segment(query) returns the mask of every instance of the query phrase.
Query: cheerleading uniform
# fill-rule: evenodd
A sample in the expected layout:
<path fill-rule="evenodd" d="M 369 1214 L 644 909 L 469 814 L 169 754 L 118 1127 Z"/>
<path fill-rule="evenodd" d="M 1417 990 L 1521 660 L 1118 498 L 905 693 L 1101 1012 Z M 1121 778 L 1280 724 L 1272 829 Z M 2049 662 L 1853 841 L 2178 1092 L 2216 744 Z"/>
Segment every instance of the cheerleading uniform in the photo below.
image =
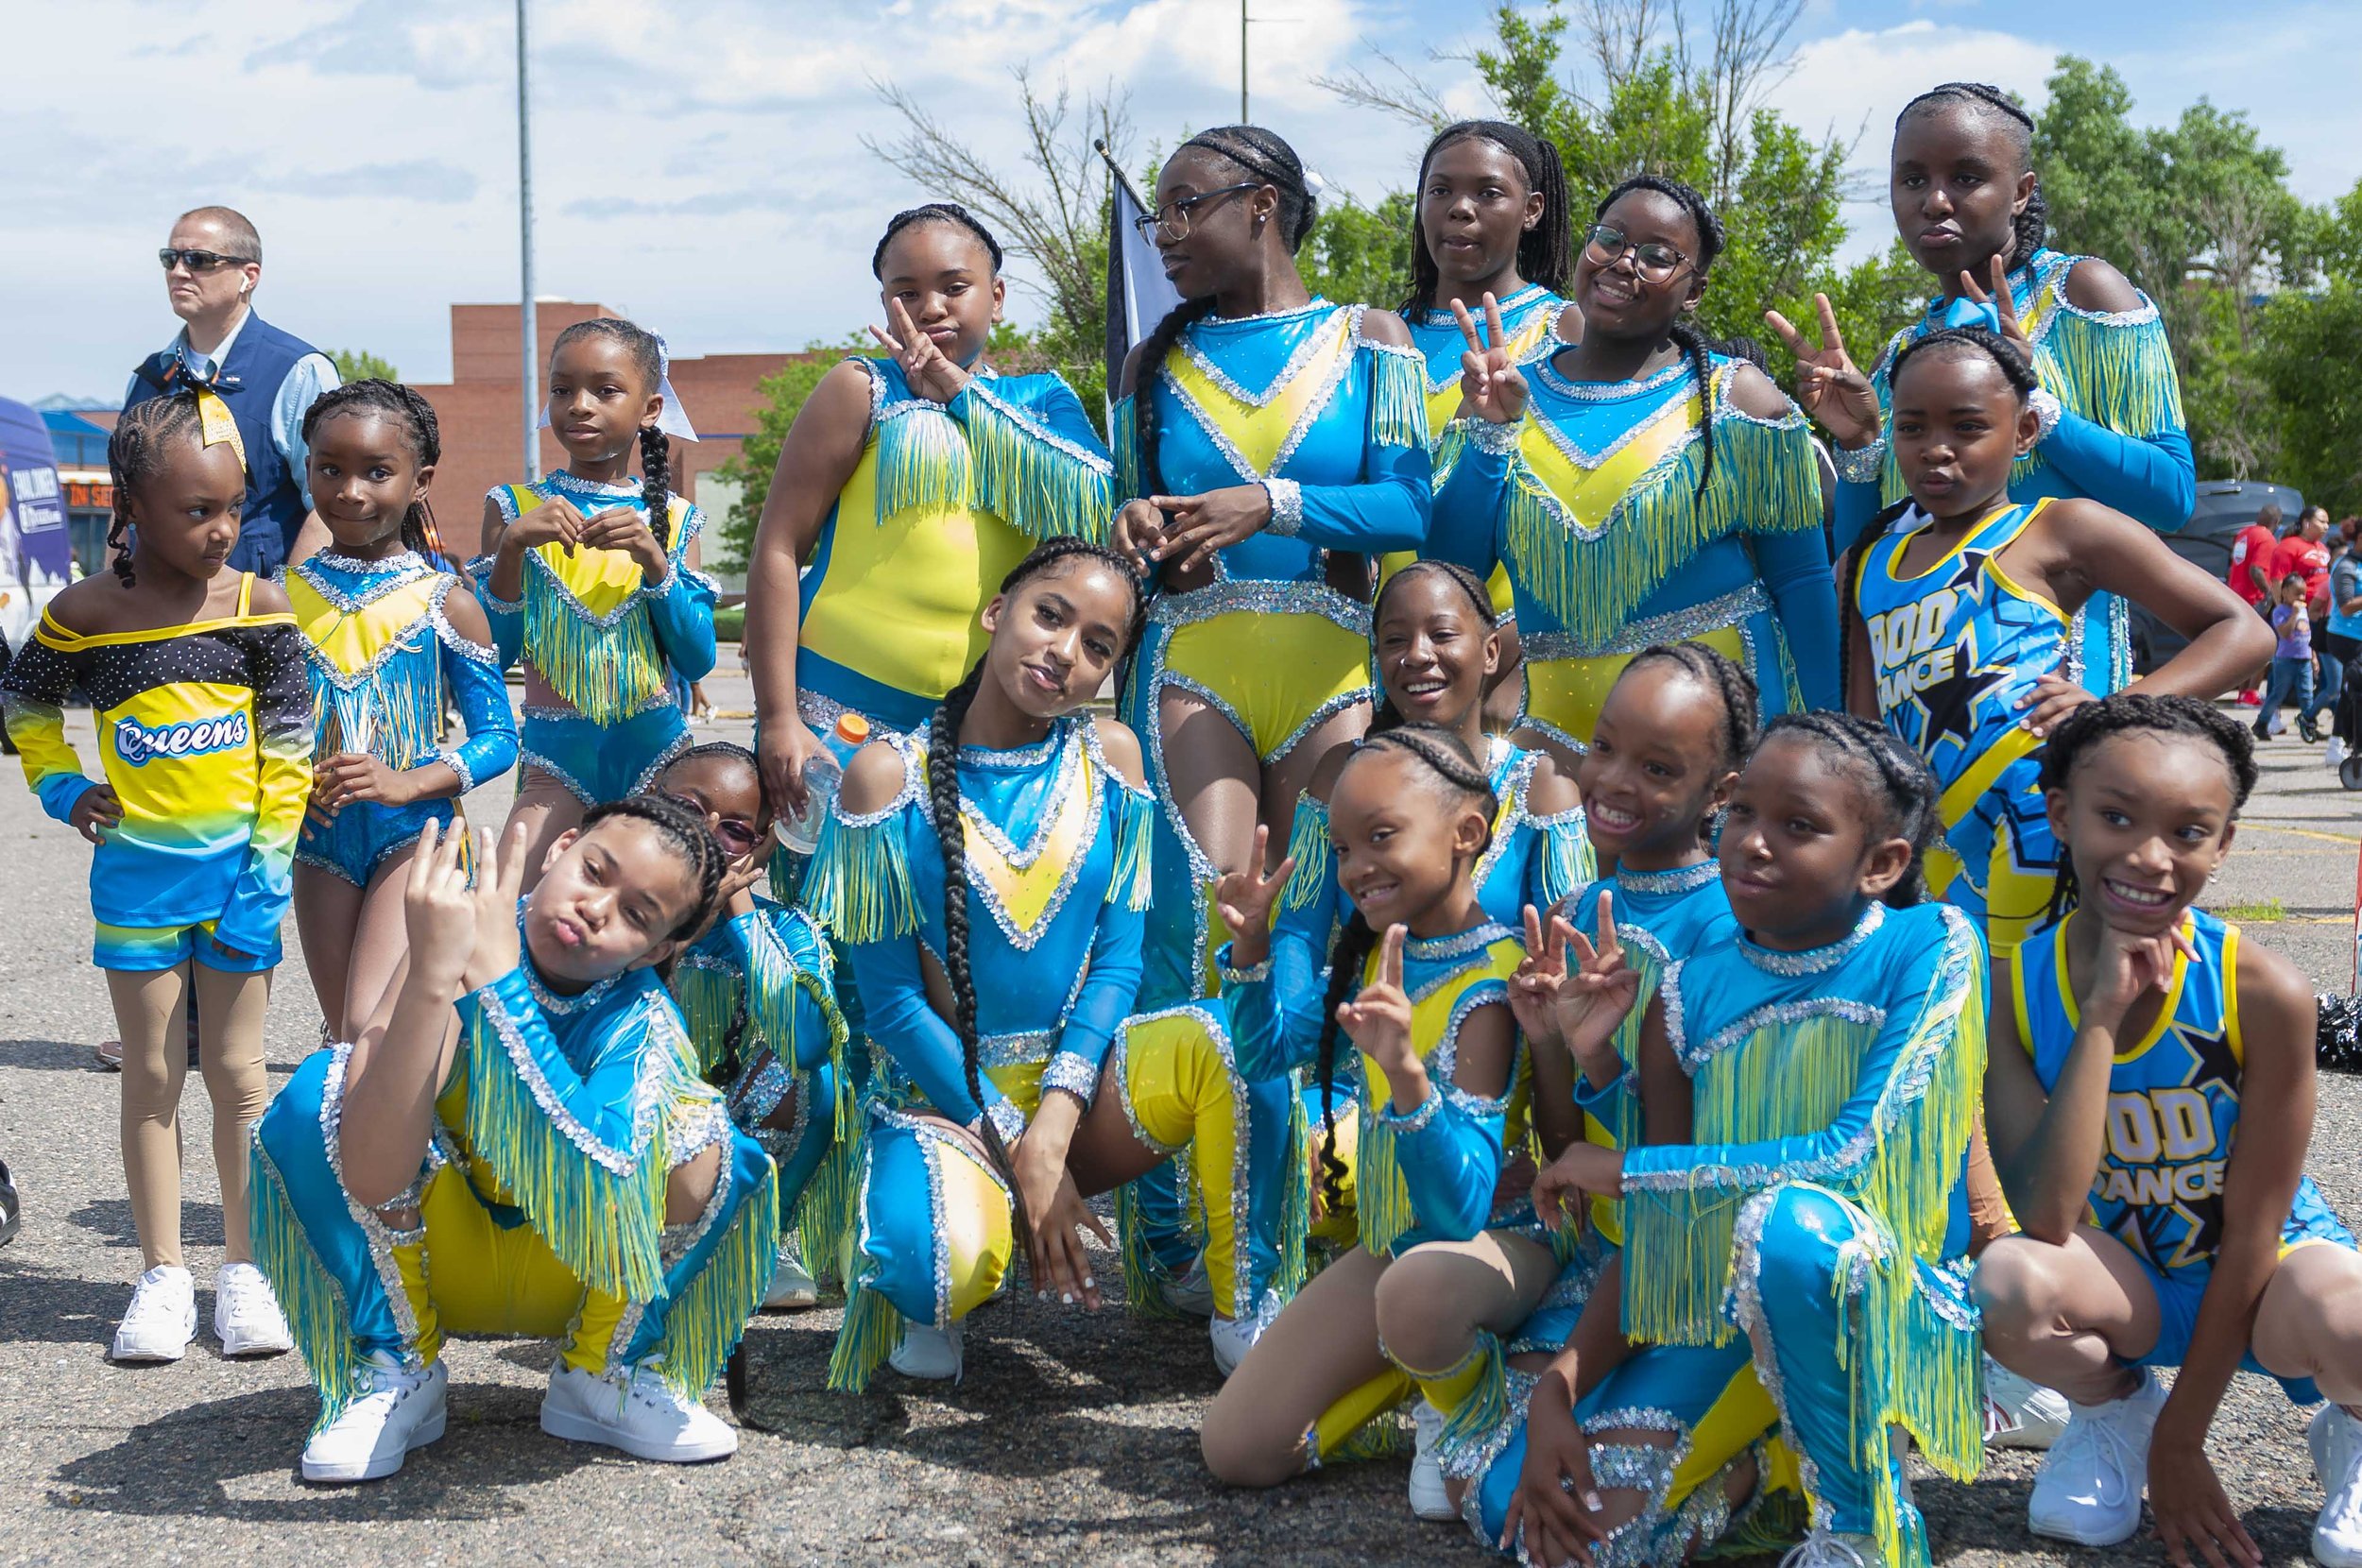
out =
<path fill-rule="evenodd" d="M 1775 420 L 1753 417 L 1731 401 L 1737 362 L 1714 355 L 1704 400 L 1686 358 L 1641 380 L 1603 383 L 1570 382 L 1545 357 L 1526 366 L 1531 394 L 1526 413 L 1512 425 L 1463 418 L 1446 437 L 1456 453 L 1435 499 L 1435 526 L 1425 554 L 1485 573 L 1505 563 L 1515 592 L 1528 685 L 1524 724 L 1577 753 L 1584 748 L 1607 691 L 1630 656 L 1652 643 L 1701 639 L 1752 671 L 1770 712 L 1837 705 L 1835 598 L 1823 539 L 1819 469 L 1805 418 L 1792 408 Z M 1701 494 L 1706 420 L 1713 427 L 1713 466 Z"/>
<path fill-rule="evenodd" d="M 397 772 L 439 760 L 454 769 L 462 794 L 511 769 L 517 760 L 517 733 L 494 649 L 471 641 L 454 628 L 443 610 L 448 594 L 462 584 L 410 552 L 368 562 L 324 551 L 289 569 L 285 588 L 303 636 L 311 688 L 315 762 L 341 751 L 368 751 Z M 366 801 L 348 804 L 324 825 L 307 817 L 296 844 L 295 858 L 365 889 L 384 860 L 417 842 L 424 824 L 453 821 L 454 799 L 446 796 L 396 806 Z M 469 738 L 458 747 L 443 746 L 438 740 L 447 695 L 459 711 Z"/>

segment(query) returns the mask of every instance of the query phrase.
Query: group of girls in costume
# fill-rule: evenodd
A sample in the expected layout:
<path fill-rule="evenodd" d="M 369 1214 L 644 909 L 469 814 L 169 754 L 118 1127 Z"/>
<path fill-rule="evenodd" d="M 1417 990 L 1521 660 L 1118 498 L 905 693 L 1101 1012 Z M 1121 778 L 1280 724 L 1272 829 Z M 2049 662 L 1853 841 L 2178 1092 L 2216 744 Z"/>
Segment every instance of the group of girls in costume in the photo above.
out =
<path fill-rule="evenodd" d="M 97 950 L 156 1105 L 124 1120 L 147 1274 L 117 1350 L 186 1343 L 195 1307 L 172 1235 L 169 1018 L 194 958 L 232 1245 L 218 1298 L 248 1349 L 300 1348 L 322 1398 L 303 1473 L 321 1481 L 386 1475 L 444 1429 L 443 1337 L 479 1331 L 556 1339 L 544 1429 L 661 1460 L 719 1457 L 737 1439 L 701 1402 L 754 1310 L 847 1291 L 828 1382 L 960 1375 L 967 1317 L 1024 1272 L 1044 1301 L 1102 1304 L 1087 1232 L 1117 1247 L 1134 1307 L 1204 1314 L 1224 1384 L 1202 1432 L 1208 1469 L 1243 1487 L 1408 1447 L 1412 1505 L 1530 1562 L 1663 1563 L 1801 1533 L 1800 1568 L 1927 1560 L 1907 1454 L 1972 1475 L 1987 1438 L 1987 1356 L 2069 1402 L 2029 1508 L 2036 1530 L 2105 1545 L 2136 1529 L 2145 1485 L 2169 1547 L 2257 1561 L 2201 1446 L 2231 1370 L 2245 1361 L 2318 1398 L 2319 1559 L 2362 1563 L 2362 1253 L 2307 1181 L 2309 1002 L 2294 971 L 2192 909 L 2254 778 L 2246 737 L 2204 704 L 2269 653 L 2254 617 L 2152 538 L 2189 501 L 2189 452 L 2156 312 L 2103 263 L 2044 251 L 2027 119 L 1991 89 L 1948 83 L 1897 121 L 1894 213 L 1943 298 L 1868 373 L 1772 318 L 1799 357 L 1799 407 L 1694 328 L 1723 231 L 1694 191 L 1649 175 L 1617 185 L 1577 236 L 1556 149 L 1496 121 L 1448 127 L 1420 160 L 1412 298 L 1395 312 L 1315 298 L 1296 266 L 1320 184 L 1283 140 L 1252 126 L 1203 131 L 1164 161 L 1143 225 L 1183 299 L 1124 366 L 1105 443 L 1059 377 L 1001 375 L 984 354 L 1003 300 L 1000 247 L 953 204 L 898 213 L 877 247 L 881 350 L 830 370 L 788 433 L 749 561 L 758 749 L 690 744 L 677 693 L 713 664 L 712 588 L 687 561 L 701 518 L 669 491 L 666 434 L 688 435 L 653 333 L 603 318 L 560 335 L 548 378 L 565 470 L 489 495 L 471 585 L 419 559 L 438 432 L 416 395 L 373 382 L 324 398 L 306 423 L 324 541 L 278 590 L 217 573 L 235 527 L 237 463 L 198 394 L 145 404 L 116 435 L 123 575 L 64 595 L 9 676 L 9 723 L 45 805 L 93 838 Z M 261 1117 L 259 1017 L 293 860 L 299 920 L 331 1036 Z M 2131 692 L 2115 627 L 2130 598 L 2191 639 Z M 77 681 L 99 702 L 109 785 L 81 777 L 58 711 Z M 449 801 L 522 761 L 508 830 L 471 841 Z M 775 821 L 807 814 L 833 762 L 843 773 L 810 856 L 775 853 Z M 1834 571 L 1808 413 L 1840 447 Z M 523 661 L 524 723 L 512 725 L 499 673 Z"/>

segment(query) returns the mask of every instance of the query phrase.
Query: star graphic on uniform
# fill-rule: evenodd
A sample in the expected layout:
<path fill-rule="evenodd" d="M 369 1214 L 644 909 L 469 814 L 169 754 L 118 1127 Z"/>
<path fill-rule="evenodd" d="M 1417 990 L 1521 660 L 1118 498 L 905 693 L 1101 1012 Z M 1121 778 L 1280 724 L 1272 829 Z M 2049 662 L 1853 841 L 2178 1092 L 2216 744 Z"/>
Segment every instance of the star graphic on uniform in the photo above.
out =
<path fill-rule="evenodd" d="M 1974 745 L 1978 702 L 1987 691 L 2010 679 L 2011 673 L 2007 667 L 1980 666 L 1975 627 L 1971 625 L 1960 637 L 1950 674 L 1914 694 L 1913 700 L 1926 715 L 1923 754 L 1932 755 L 1943 739 L 1951 735 L 1964 750 Z M 1987 580 L 1984 569 L 1990 551 L 1964 551 L 1956 562 L 1951 575 L 1938 587 L 1954 594 L 1954 617 L 1971 614 L 1981 604 Z"/>

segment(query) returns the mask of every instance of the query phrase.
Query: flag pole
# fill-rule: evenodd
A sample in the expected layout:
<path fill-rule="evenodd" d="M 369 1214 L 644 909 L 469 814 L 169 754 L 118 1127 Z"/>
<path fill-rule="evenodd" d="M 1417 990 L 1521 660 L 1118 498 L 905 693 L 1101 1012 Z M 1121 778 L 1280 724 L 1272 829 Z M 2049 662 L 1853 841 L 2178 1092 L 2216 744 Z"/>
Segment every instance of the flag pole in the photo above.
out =
<path fill-rule="evenodd" d="M 527 17 L 528 0 L 516 0 L 521 259 L 521 373 L 524 479 L 528 484 L 539 478 L 538 323 L 535 292 L 529 119 L 529 90 Z"/>

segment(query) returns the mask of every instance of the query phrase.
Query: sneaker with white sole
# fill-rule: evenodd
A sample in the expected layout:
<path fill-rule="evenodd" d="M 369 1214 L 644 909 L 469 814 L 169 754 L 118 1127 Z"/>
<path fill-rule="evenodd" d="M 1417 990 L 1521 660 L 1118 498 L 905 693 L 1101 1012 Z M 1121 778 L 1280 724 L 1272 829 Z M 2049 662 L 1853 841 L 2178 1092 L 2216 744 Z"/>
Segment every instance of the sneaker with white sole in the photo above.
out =
<path fill-rule="evenodd" d="M 1233 1373 L 1261 1335 L 1266 1322 L 1216 1316 L 1209 1320 L 1208 1334 L 1212 1355 L 1220 1374 L 1226 1379 Z"/>
<path fill-rule="evenodd" d="M 181 1358 L 197 1327 L 193 1278 L 185 1267 L 159 1265 L 139 1276 L 130 1304 L 114 1335 L 111 1352 L 113 1361 L 128 1363 L 172 1362 Z"/>
<path fill-rule="evenodd" d="M 1781 1558 L 1780 1568 L 1877 1568 L 1881 1560 L 1875 1539 L 1870 1536 L 1841 1534 L 1815 1527 L 1804 1541 Z"/>
<path fill-rule="evenodd" d="M 928 1381 L 958 1381 L 964 1369 L 964 1324 L 956 1320 L 947 1331 L 913 1322 L 906 1323 L 903 1338 L 889 1357 L 889 1365 L 903 1375 Z"/>
<path fill-rule="evenodd" d="M 2329 1568 L 2362 1568 L 2362 1420 L 2333 1403 L 2315 1415 L 2308 1430 L 2308 1443 L 2317 1475 L 2327 1495 L 2312 1535 L 2311 1549 L 2316 1561 Z"/>
<path fill-rule="evenodd" d="M 2138 1530 L 2153 1425 L 2168 1391 L 2149 1370 L 2139 1369 L 2140 1385 L 2127 1397 L 2097 1406 L 2073 1404 L 2065 1429 L 2053 1445 L 2032 1487 L 2028 1508 L 2029 1529 L 2037 1535 L 2096 1547 L 2119 1544 Z"/>
<path fill-rule="evenodd" d="M 440 1440 L 445 1430 L 447 1372 L 439 1360 L 413 1372 L 382 1352 L 371 1354 L 359 1372 L 368 1386 L 332 1423 L 314 1434 L 301 1455 L 301 1474 L 306 1482 L 344 1484 L 381 1478 L 400 1471 L 408 1453 Z"/>
<path fill-rule="evenodd" d="M 1210 1319 L 1214 1311 L 1214 1295 L 1211 1282 L 1202 1254 L 1192 1261 L 1188 1270 L 1177 1278 L 1167 1278 L 1159 1281 L 1159 1288 L 1166 1304 L 1174 1311 L 1190 1316 Z"/>
<path fill-rule="evenodd" d="M 602 1375 L 581 1371 L 561 1360 L 554 1370 L 540 1410 L 540 1425 L 546 1433 L 569 1440 L 603 1444 L 651 1461 L 679 1463 L 700 1462 L 730 1457 L 739 1445 L 736 1431 L 693 1398 L 682 1392 L 662 1375 L 660 1366 L 653 1357 L 635 1366 L 616 1368 Z"/>
<path fill-rule="evenodd" d="M 291 1334 L 266 1277 L 251 1263 L 227 1263 L 217 1271 L 214 1289 L 214 1330 L 225 1355 L 233 1357 L 282 1354 L 294 1349 Z"/>
<path fill-rule="evenodd" d="M 794 1240 L 783 1238 L 779 1247 L 772 1279 L 762 1303 L 762 1309 L 768 1311 L 800 1310 L 817 1305 L 819 1296 L 817 1283 L 802 1263 L 799 1247 Z"/>
<path fill-rule="evenodd" d="M 1412 1513 L 1421 1520 L 1439 1522 L 1454 1521 L 1460 1516 L 1446 1491 L 1438 1449 L 1445 1426 L 1445 1417 L 1422 1397 L 1415 1400 L 1412 1412 L 1415 1444 L 1408 1479 L 1408 1501 Z"/>
<path fill-rule="evenodd" d="M 2050 1449 L 2064 1430 L 2072 1409 L 2061 1393 L 2020 1376 L 1988 1355 L 1984 1358 L 1986 1446 L 2038 1451 Z"/>
<path fill-rule="evenodd" d="M 2329 737 L 2324 755 L 2324 763 L 2332 771 L 2338 769 L 2348 758 L 2351 754 L 2345 741 L 2339 737 L 2333 734 Z"/>

